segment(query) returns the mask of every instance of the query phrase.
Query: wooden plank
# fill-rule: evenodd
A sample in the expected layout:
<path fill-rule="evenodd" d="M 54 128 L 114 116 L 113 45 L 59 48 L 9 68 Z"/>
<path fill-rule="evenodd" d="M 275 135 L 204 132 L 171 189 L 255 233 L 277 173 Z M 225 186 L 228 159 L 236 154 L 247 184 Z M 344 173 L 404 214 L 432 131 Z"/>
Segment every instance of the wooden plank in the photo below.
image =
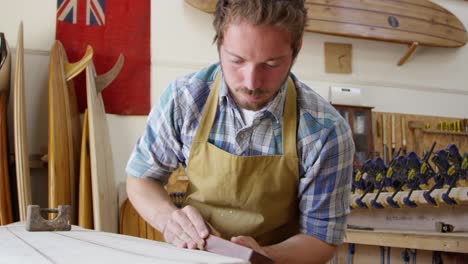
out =
<path fill-rule="evenodd" d="M 93 222 L 92 191 L 91 184 L 91 169 L 90 164 L 89 141 L 88 113 L 86 109 L 85 111 L 83 121 L 82 137 L 81 148 L 80 165 L 79 184 L 78 207 L 78 225 L 84 228 L 91 229 L 94 227 Z"/>
<path fill-rule="evenodd" d="M 445 233 L 425 232 L 403 231 L 381 230 L 370 231 L 362 230 L 354 230 L 348 229 L 344 241 L 346 243 L 351 243 L 367 245 L 374 245 L 390 247 L 407 248 L 427 250 L 451 252 L 468 253 L 468 233 Z"/>
<path fill-rule="evenodd" d="M 7 109 L 10 86 L 11 64 L 11 56 L 8 44 L 3 33 L 0 33 L 0 225 L 5 225 L 10 223 L 13 221 L 12 214 L 12 210 L 10 186 L 8 163 L 8 157 L 7 146 L 8 142 L 7 137 Z"/>
<path fill-rule="evenodd" d="M 86 72 L 87 93 L 87 97 L 89 120 L 90 148 L 93 205 L 94 223 L 95 229 L 101 231 L 118 232 L 118 216 L 117 189 L 113 167 L 113 162 L 107 122 L 102 96 L 100 92 L 105 88 L 105 85 L 110 83 L 118 74 L 123 65 L 123 55 L 119 59 L 112 69 L 101 77 L 97 77 L 93 64 L 88 65 Z"/>
<path fill-rule="evenodd" d="M 421 45 L 443 47 L 459 47 L 464 45 L 467 41 L 466 29 L 458 18 L 441 6 L 426 0 L 408 1 L 396 0 L 306 0 L 306 7 L 308 11 L 308 24 L 305 31 L 349 37 L 408 44 L 416 42 Z M 203 11 L 213 13 L 216 0 L 186 0 L 187 3 Z"/>
<path fill-rule="evenodd" d="M 249 263 L 240 259 L 226 257 L 203 251 L 183 249 L 178 248 L 166 243 L 159 242 L 116 234 L 87 230 L 74 226 L 70 232 L 27 232 L 22 225 L 0 226 L 0 255 L 5 263 L 99 263 L 201 263 Z"/>
<path fill-rule="evenodd" d="M 21 221 L 26 221 L 27 207 L 31 202 L 30 177 L 28 153 L 27 141 L 27 137 L 26 133 L 27 129 L 26 124 L 26 109 L 24 83 L 24 55 L 23 32 L 23 24 L 21 22 L 19 27 L 16 54 L 15 73 L 13 103 L 14 133 L 16 174 L 18 194 L 19 217 Z"/>

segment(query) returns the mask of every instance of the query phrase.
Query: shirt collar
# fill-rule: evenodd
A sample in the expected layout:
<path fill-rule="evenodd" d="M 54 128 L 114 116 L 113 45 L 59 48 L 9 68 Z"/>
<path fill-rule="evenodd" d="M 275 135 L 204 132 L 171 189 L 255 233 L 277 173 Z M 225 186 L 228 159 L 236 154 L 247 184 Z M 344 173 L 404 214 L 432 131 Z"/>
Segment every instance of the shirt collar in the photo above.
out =
<path fill-rule="evenodd" d="M 278 122 L 282 122 L 283 111 L 285 99 L 287 84 L 286 80 L 282 85 L 278 93 L 273 100 L 269 102 L 266 106 L 258 111 L 261 113 L 267 113 L 267 112 L 271 113 Z M 219 105 L 224 109 L 230 106 L 237 107 L 234 101 L 230 95 L 224 80 L 224 76 L 221 77 L 219 88 Z M 221 73 L 222 75 L 221 66 L 219 66 Z"/>

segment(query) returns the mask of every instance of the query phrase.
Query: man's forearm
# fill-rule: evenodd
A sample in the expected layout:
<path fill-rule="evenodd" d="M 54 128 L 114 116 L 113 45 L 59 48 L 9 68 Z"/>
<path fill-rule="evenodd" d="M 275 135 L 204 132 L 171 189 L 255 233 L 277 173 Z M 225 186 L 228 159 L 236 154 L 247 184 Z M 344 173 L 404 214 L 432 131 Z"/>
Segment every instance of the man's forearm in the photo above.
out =
<path fill-rule="evenodd" d="M 139 178 L 128 176 L 127 179 L 127 194 L 134 207 L 143 218 L 154 227 L 160 231 L 163 231 L 165 224 L 170 217 L 171 213 L 177 209 L 170 199 L 164 187 L 157 181 L 150 179 Z"/>
<path fill-rule="evenodd" d="M 320 263 L 324 263 L 330 259 L 336 250 L 336 246 L 328 244 L 314 237 L 304 234 L 298 234 L 280 243 L 263 248 L 269 257 L 273 259 L 275 263 L 306 263 L 311 264 Z"/>

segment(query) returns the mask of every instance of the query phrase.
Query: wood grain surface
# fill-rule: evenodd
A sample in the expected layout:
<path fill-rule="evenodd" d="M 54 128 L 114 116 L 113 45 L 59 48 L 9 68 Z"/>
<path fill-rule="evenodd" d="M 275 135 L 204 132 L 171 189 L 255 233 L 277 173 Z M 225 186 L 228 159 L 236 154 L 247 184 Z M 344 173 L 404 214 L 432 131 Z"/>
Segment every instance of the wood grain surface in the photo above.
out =
<path fill-rule="evenodd" d="M 112 69 L 107 73 L 97 77 L 93 63 L 89 64 L 86 70 L 87 95 L 90 149 L 92 189 L 94 228 L 99 231 L 118 232 L 118 211 L 117 188 L 113 166 L 113 161 L 107 120 L 101 92 L 109 83 L 115 79 L 123 66 L 123 56 L 121 55 Z"/>
<path fill-rule="evenodd" d="M 89 134 L 88 117 L 88 113 L 86 109 L 85 111 L 83 119 L 82 139 L 81 146 L 80 167 L 79 180 L 78 203 L 78 225 L 84 228 L 93 229 L 93 208 L 91 180 L 90 154 L 89 151 Z"/>
<path fill-rule="evenodd" d="M 467 41 L 466 29 L 458 18 L 442 7 L 427 0 L 364 0 L 306 0 L 306 7 L 308 11 L 308 23 L 305 31 L 349 37 L 392 42 L 412 45 L 415 41 L 421 45 L 443 47 L 459 47 L 464 45 Z M 188 4 L 206 12 L 213 13 L 216 0 L 185 0 Z"/>
<path fill-rule="evenodd" d="M 11 196 L 8 163 L 8 157 L 7 146 L 8 142 L 7 137 L 7 108 L 10 86 L 11 64 L 11 56 L 9 48 L 3 33 L 0 33 L 0 107 L 0 225 L 5 225 L 10 223 L 13 221 L 12 214 Z"/>
<path fill-rule="evenodd" d="M 48 171 L 48 204 L 49 208 L 56 208 L 60 205 L 72 205 L 72 224 L 77 223 L 77 201 L 76 201 L 79 166 L 81 132 L 77 101 L 72 81 L 67 80 L 67 76 L 72 77 L 76 75 L 75 73 L 82 71 L 91 60 L 92 56 L 92 49 L 89 47 L 86 53 L 79 63 L 75 63 L 75 68 L 67 66 L 69 65 L 66 53 L 60 41 L 55 41 L 50 51 L 48 99 L 49 97 L 48 124 L 48 160 L 49 164 Z M 73 72 L 73 74 L 66 74 L 69 72 Z"/>
<path fill-rule="evenodd" d="M 25 221 L 27 214 L 27 207 L 31 202 L 30 176 L 28 154 L 27 140 L 26 113 L 25 90 L 24 83 L 24 54 L 23 31 L 23 25 L 21 21 L 18 32 L 16 55 L 16 59 L 14 77 L 13 105 L 14 131 L 15 159 L 18 196 L 19 217 L 20 221 Z"/>

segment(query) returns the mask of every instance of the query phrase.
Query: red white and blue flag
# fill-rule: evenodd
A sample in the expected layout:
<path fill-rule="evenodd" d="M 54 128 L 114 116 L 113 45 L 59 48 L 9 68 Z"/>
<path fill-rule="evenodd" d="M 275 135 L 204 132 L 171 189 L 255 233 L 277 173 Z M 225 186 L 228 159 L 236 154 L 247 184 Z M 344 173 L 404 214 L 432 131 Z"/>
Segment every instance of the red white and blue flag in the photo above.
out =
<path fill-rule="evenodd" d="M 57 3 L 57 19 L 60 21 L 68 22 L 69 23 L 76 24 L 77 4 L 77 0 L 58 0 Z"/>
<path fill-rule="evenodd" d="M 57 0 L 57 14 L 56 39 L 60 40 L 64 46 L 70 62 L 74 62 L 82 58 L 88 45 L 92 46 L 94 50 L 93 60 L 96 67 L 97 74 L 103 74 L 112 68 L 121 52 L 125 58 L 124 66 L 115 81 L 103 91 L 104 104 L 107 113 L 127 115 L 147 115 L 150 109 L 150 0 Z M 84 73 L 74 79 L 80 111 L 84 111 L 86 107 L 86 91 Z"/>
<path fill-rule="evenodd" d="M 105 0 L 87 0 L 87 4 L 86 13 L 87 11 L 86 18 L 86 24 L 88 25 L 92 25 L 101 26 L 105 24 L 105 11 L 104 13 L 105 7 Z"/>

